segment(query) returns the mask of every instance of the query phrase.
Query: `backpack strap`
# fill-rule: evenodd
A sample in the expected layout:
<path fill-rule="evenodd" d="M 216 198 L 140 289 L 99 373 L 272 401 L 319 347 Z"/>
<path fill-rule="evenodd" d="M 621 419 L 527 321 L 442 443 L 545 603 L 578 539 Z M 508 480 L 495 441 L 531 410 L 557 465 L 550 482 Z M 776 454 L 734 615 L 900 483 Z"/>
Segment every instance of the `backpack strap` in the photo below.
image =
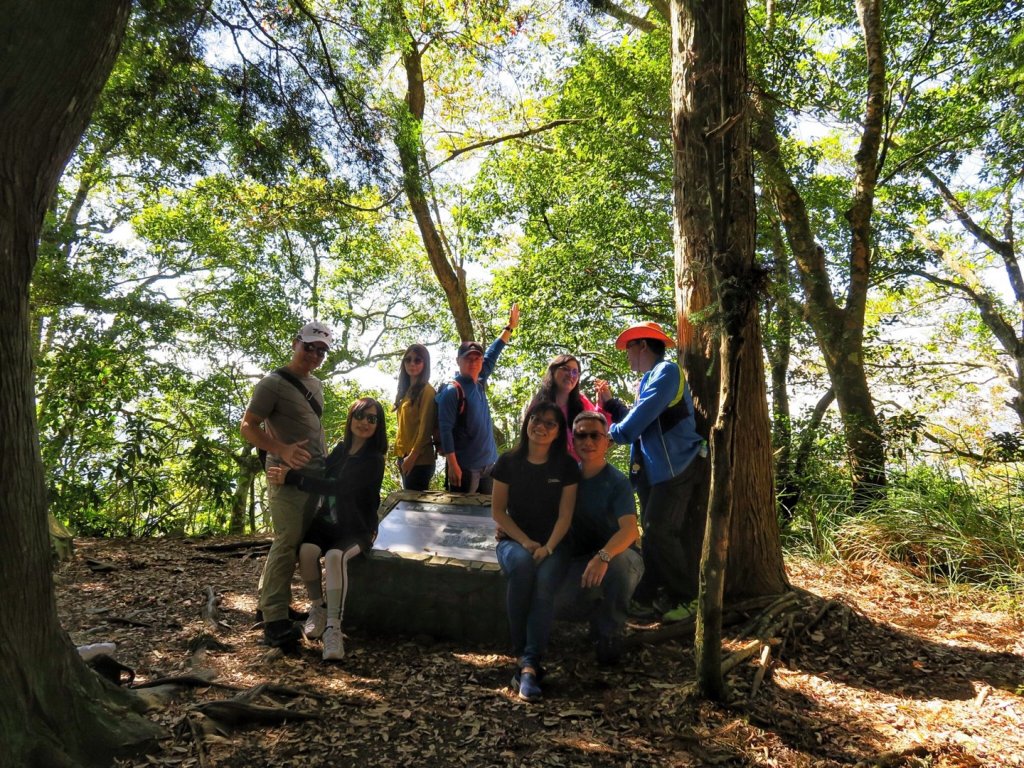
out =
<path fill-rule="evenodd" d="M 689 410 L 686 404 L 684 397 L 688 384 L 681 370 L 680 372 L 680 382 L 678 390 L 674 398 L 659 416 L 659 421 L 662 432 L 667 432 L 689 416 Z"/>
<path fill-rule="evenodd" d="M 294 386 L 303 396 L 319 419 L 322 419 L 322 407 L 309 390 L 304 386 L 300 380 L 285 367 L 280 367 L 273 372 Z"/>

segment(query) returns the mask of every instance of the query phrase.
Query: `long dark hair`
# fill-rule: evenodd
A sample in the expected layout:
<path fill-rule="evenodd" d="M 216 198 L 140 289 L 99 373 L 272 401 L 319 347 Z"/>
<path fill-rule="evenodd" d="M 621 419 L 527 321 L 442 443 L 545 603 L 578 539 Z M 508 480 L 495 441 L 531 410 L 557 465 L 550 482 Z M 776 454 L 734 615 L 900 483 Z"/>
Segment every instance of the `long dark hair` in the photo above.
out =
<path fill-rule="evenodd" d="M 549 363 L 539 389 L 532 399 L 530 405 L 545 401 L 556 403 L 557 386 L 555 378 L 555 371 L 565 366 L 570 362 L 575 362 L 578 369 L 582 370 L 579 361 L 574 355 L 563 354 L 557 356 Z M 567 411 L 567 421 L 569 425 L 584 408 L 579 390 L 580 384 L 580 378 L 577 379 L 568 393 Z"/>
<path fill-rule="evenodd" d="M 568 444 L 567 427 L 565 417 L 560 408 L 554 403 L 550 401 L 540 401 L 531 404 L 524 417 L 521 427 L 519 441 L 514 450 L 516 455 L 524 458 L 527 456 L 529 443 L 528 430 L 529 421 L 535 415 L 550 413 L 558 424 L 558 434 L 549 447 L 548 460 L 555 456 L 568 455 Z"/>
<path fill-rule="evenodd" d="M 423 344 L 415 343 L 408 347 L 402 357 L 398 379 L 397 393 L 394 403 L 394 410 L 398 409 L 403 399 L 407 396 L 413 402 L 417 401 L 425 386 L 429 381 L 431 373 L 431 367 L 429 351 Z M 424 366 L 421 376 L 413 383 L 405 367 L 405 358 L 414 353 L 422 358 L 424 362 Z"/>
<path fill-rule="evenodd" d="M 376 412 L 377 422 L 374 434 L 366 443 L 364 450 L 372 453 L 387 454 L 387 431 L 384 410 L 381 404 L 373 398 L 365 397 L 354 401 L 349 409 L 345 427 L 345 437 L 344 441 L 347 449 L 351 452 L 352 438 L 351 425 L 355 414 L 370 411 Z"/>

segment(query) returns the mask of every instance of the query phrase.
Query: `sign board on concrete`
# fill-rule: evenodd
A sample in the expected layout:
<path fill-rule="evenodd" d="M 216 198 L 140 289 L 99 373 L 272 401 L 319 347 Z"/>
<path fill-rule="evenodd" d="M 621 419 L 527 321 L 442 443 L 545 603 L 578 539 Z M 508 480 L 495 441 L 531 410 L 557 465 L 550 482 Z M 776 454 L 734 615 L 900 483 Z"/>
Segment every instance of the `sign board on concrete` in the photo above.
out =
<path fill-rule="evenodd" d="M 490 508 L 475 502 L 460 504 L 456 496 L 446 496 L 443 503 L 413 499 L 400 499 L 380 522 L 378 537 L 374 544 L 374 549 L 407 554 L 429 554 L 471 561 L 497 562 L 495 552 L 495 525 L 491 516 Z"/>

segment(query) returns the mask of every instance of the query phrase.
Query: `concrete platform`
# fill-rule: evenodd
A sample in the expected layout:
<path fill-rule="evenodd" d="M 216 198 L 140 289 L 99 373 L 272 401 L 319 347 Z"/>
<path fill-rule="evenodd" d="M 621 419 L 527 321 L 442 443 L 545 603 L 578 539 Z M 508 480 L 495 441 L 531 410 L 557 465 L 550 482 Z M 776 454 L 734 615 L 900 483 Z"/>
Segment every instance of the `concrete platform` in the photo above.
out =
<path fill-rule="evenodd" d="M 381 532 L 376 549 L 349 565 L 353 588 L 346 603 L 345 622 L 373 632 L 393 634 L 424 634 L 434 637 L 504 647 L 509 641 L 505 602 L 505 583 L 493 555 L 493 524 L 490 520 L 490 496 L 482 494 L 451 494 L 436 491 L 422 492 L 399 491 L 390 495 L 380 507 Z M 389 526 L 383 521 L 397 509 L 401 524 Z"/>

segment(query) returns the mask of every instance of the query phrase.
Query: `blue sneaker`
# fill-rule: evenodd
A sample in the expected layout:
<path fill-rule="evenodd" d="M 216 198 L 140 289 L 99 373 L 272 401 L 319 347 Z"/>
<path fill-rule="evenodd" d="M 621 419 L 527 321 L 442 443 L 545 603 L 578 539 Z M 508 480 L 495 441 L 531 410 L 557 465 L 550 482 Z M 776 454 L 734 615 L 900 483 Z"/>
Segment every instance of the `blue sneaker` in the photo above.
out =
<path fill-rule="evenodd" d="M 532 668 L 525 668 L 520 675 L 520 681 L 518 694 L 521 699 L 530 702 L 534 702 L 539 701 L 542 697 L 542 690 L 539 684 L 538 677 Z"/>

